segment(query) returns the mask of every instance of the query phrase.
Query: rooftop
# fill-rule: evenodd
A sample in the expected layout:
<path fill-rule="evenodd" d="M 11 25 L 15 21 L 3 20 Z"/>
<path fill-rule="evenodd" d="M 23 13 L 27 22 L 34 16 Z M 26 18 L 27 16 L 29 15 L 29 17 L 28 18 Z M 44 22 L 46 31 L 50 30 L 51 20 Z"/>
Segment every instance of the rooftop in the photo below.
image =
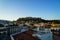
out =
<path fill-rule="evenodd" d="M 32 36 L 32 34 L 36 33 L 34 32 L 36 31 L 31 30 L 30 31 L 26 31 L 24 32 L 13 36 L 14 38 L 14 40 L 41 40 Z"/>

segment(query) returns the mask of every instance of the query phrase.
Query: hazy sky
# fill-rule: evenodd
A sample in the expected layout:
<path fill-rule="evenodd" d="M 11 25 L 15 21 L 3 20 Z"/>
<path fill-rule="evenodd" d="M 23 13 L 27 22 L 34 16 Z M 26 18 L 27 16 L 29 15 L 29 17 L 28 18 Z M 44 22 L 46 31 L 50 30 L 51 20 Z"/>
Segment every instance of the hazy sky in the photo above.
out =
<path fill-rule="evenodd" d="M 17 19 L 20 17 L 27 17 L 25 16 L 29 17 L 31 16 L 32 17 L 40 17 L 44 19 L 60 19 L 60 0 L 0 0 L 0 19 L 12 20 L 16 20 Z"/>

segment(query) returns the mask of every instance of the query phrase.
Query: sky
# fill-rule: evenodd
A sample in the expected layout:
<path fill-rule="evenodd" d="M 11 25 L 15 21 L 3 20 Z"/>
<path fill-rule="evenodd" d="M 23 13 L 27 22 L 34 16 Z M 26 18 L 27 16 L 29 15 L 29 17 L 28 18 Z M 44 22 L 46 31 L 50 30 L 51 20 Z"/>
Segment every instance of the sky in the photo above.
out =
<path fill-rule="evenodd" d="M 60 0 L 0 0 L 0 19 L 7 20 L 16 20 L 21 17 L 39 17 L 43 19 L 49 20 L 60 19 Z"/>

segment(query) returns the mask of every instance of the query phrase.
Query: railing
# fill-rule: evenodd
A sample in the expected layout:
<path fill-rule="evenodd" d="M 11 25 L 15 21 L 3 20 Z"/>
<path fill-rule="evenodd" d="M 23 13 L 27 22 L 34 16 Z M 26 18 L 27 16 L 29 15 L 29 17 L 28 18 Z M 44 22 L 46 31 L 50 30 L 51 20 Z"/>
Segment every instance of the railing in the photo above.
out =
<path fill-rule="evenodd" d="M 21 31 L 21 28 L 18 26 L 11 26 L 7 28 L 7 32 L 11 34 Z"/>

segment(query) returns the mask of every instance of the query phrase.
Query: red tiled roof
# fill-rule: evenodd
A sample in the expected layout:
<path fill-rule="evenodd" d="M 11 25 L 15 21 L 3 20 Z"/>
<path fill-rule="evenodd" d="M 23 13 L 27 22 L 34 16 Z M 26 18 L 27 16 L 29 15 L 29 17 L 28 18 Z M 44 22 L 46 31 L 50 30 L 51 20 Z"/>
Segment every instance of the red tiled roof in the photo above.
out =
<path fill-rule="evenodd" d="M 36 33 L 33 31 L 27 31 L 22 33 L 21 33 L 14 36 L 14 40 L 39 40 L 39 39 L 32 36 L 32 34 Z"/>

